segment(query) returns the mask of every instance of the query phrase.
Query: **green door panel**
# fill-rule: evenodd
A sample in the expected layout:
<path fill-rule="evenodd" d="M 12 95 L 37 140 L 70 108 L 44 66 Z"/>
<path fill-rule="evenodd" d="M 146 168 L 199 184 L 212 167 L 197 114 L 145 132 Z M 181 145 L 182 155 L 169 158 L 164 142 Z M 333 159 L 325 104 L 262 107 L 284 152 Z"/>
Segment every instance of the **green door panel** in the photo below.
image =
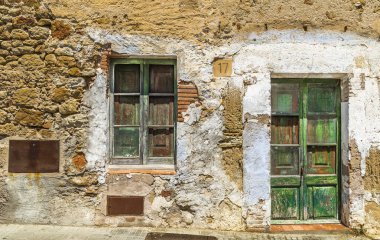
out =
<path fill-rule="evenodd" d="M 272 112 L 281 113 L 285 114 L 298 113 L 299 111 L 299 85 L 298 83 L 292 84 L 281 84 L 273 83 L 272 86 L 271 98 L 272 102 Z"/>
<path fill-rule="evenodd" d="M 325 175 L 320 176 L 316 175 L 306 175 L 304 178 L 304 183 L 309 186 L 312 185 L 336 185 L 338 184 L 337 177 L 334 175 L 327 176 Z"/>
<path fill-rule="evenodd" d="M 336 111 L 336 88 L 335 86 L 329 87 L 331 86 L 323 86 L 323 84 L 313 85 L 315 84 L 310 84 L 308 88 L 308 99 L 307 103 L 308 107 L 308 112 L 311 113 L 335 113 Z"/>
<path fill-rule="evenodd" d="M 272 146 L 271 149 L 271 162 L 272 160 L 271 167 L 271 174 L 274 175 L 295 175 L 299 174 L 299 147 L 277 146 Z"/>
<path fill-rule="evenodd" d="M 324 118 L 320 116 L 319 116 L 315 118 L 308 118 L 307 123 L 307 140 L 308 144 L 319 143 L 336 143 L 337 124 L 336 119 L 337 118 Z"/>
<path fill-rule="evenodd" d="M 282 187 L 286 186 L 295 187 L 300 187 L 301 185 L 301 180 L 300 176 L 285 177 L 281 176 L 282 177 L 272 177 L 271 180 L 271 186 L 274 187 Z"/>
<path fill-rule="evenodd" d="M 283 116 L 273 116 L 271 119 L 271 143 L 274 144 L 298 144 L 299 142 L 299 117 L 297 116 L 287 116 L 289 117 Z"/>
<path fill-rule="evenodd" d="M 337 212 L 337 195 L 336 186 L 325 186 L 321 187 L 307 187 L 308 201 L 308 206 L 307 204 L 308 212 L 308 219 L 325 219 L 336 218 Z"/>
<path fill-rule="evenodd" d="M 283 220 L 299 220 L 299 188 L 272 188 L 271 193 L 272 204 L 271 209 L 272 219 Z"/>
<path fill-rule="evenodd" d="M 307 173 L 312 174 L 335 174 L 336 172 L 336 150 L 335 152 L 336 147 L 334 146 L 308 146 L 307 149 Z"/>

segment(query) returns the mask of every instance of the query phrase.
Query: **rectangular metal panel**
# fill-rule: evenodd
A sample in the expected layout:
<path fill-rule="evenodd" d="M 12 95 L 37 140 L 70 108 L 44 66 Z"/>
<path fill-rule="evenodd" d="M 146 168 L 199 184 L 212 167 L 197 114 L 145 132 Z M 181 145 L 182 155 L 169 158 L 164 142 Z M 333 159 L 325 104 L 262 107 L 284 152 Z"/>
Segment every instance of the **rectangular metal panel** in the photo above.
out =
<path fill-rule="evenodd" d="M 44 173 L 59 172 L 59 140 L 9 140 L 9 158 L 8 171 L 15 173 Z"/>
<path fill-rule="evenodd" d="M 144 197 L 140 196 L 107 196 L 107 215 L 113 216 L 122 215 L 143 215 L 144 211 Z"/>

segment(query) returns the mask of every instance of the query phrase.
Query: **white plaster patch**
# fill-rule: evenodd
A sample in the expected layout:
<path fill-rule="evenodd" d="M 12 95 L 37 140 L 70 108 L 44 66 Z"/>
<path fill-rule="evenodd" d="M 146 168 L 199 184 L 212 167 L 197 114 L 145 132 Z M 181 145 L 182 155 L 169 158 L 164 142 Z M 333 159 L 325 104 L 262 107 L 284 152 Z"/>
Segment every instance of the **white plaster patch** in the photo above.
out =
<path fill-rule="evenodd" d="M 87 164 L 87 169 L 92 169 L 97 166 L 104 167 L 107 160 L 108 152 L 108 128 L 109 124 L 108 115 L 108 110 L 107 87 L 107 80 L 102 74 L 98 72 L 94 82 L 90 88 L 86 93 L 83 99 L 84 103 L 90 107 L 90 111 L 88 115 L 89 121 L 89 129 L 87 147 L 85 154 L 86 154 Z M 102 163 L 100 165 L 97 163 Z"/>
<path fill-rule="evenodd" d="M 270 147 L 269 128 L 260 123 L 257 123 L 250 121 L 245 124 L 243 135 L 243 141 L 244 167 L 243 171 L 244 183 L 244 201 L 247 206 L 257 204 L 261 200 L 268 200 L 270 195 L 270 174 L 269 176 L 270 163 L 269 155 Z"/>

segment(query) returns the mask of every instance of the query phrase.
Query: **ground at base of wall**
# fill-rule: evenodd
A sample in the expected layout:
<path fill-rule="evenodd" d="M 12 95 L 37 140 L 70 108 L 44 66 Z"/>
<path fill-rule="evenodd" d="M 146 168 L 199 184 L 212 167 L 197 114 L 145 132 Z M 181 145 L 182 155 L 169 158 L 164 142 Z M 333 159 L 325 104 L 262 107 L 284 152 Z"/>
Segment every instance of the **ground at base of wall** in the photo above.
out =
<path fill-rule="evenodd" d="M 266 233 L 239 232 L 227 231 L 205 230 L 175 229 L 140 228 L 131 228 L 99 227 L 76 227 L 62 226 L 40 225 L 27 225 L 5 224 L 0 226 L 0 240 L 17 240 L 26 239 L 30 240 L 45 239 L 63 240 L 78 239 L 87 239 L 96 240 L 105 239 L 114 240 L 118 239 L 129 240 L 145 240 L 148 234 L 152 232 L 175 233 L 178 237 L 182 234 L 215 237 L 209 239 L 228 240 L 242 239 L 251 240 L 336 240 L 367 240 L 371 239 L 364 236 L 357 236 L 345 233 L 329 233 L 329 232 L 314 234 L 310 232 L 308 233 L 287 234 L 283 233 L 270 234 Z M 182 237 L 177 240 L 183 239 Z"/>

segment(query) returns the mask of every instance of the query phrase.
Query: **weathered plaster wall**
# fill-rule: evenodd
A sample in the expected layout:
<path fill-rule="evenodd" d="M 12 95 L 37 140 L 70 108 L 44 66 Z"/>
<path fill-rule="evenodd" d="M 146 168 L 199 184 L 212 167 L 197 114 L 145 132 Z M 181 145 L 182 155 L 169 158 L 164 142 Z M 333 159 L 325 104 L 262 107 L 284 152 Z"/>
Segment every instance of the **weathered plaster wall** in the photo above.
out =
<path fill-rule="evenodd" d="M 270 223 L 270 83 L 271 73 L 348 73 L 348 102 L 344 104 L 346 141 L 348 151 L 343 160 L 347 170 L 343 180 L 344 222 L 355 228 L 362 228 L 370 233 L 380 232 L 373 219 L 377 217 L 380 203 L 378 186 L 367 182 L 377 182 L 380 139 L 379 110 L 380 44 L 375 40 L 348 33 L 325 31 L 331 28 L 340 29 L 347 25 L 349 31 L 372 35 L 377 34 L 372 24 L 376 17 L 377 1 L 368 1 L 357 4 L 348 1 L 324 3 L 320 1 L 290 2 L 242 1 L 234 11 L 225 11 L 221 8 L 235 9 L 229 1 L 215 3 L 210 1 L 152 2 L 139 1 L 119 6 L 120 2 L 74 1 L 46 1 L 41 3 L 34 1 L 0 1 L 1 22 L 0 47 L 0 133 L 2 137 L 0 144 L 0 221 L 5 222 L 134 226 L 158 226 L 233 229 L 267 228 Z M 98 65 L 102 52 L 110 46 L 115 54 L 177 56 L 179 80 L 195 84 L 200 97 L 183 114 L 184 121 L 177 124 L 177 162 L 175 175 L 124 174 L 110 174 L 108 170 L 108 121 L 108 79 L 106 70 Z M 8 139 L 17 137 L 31 139 L 60 139 L 62 148 L 61 159 L 62 171 L 58 174 L 8 174 L 7 169 Z M 105 199 L 108 194 L 145 196 L 145 214 L 141 217 L 109 217 L 105 215 Z M 233 73 L 231 77 L 215 78 L 212 73 L 212 62 L 219 57 L 233 58 Z M 322 29 L 313 31 L 287 30 L 304 24 Z M 189 17 L 202 19 L 188 24 Z M 331 6 L 339 3 L 340 7 L 331 12 Z M 274 9 L 278 12 L 263 17 Z M 86 11 L 73 11 L 68 8 L 82 9 Z M 309 21 L 311 12 L 316 17 Z M 266 22 L 269 31 L 264 31 Z"/>

